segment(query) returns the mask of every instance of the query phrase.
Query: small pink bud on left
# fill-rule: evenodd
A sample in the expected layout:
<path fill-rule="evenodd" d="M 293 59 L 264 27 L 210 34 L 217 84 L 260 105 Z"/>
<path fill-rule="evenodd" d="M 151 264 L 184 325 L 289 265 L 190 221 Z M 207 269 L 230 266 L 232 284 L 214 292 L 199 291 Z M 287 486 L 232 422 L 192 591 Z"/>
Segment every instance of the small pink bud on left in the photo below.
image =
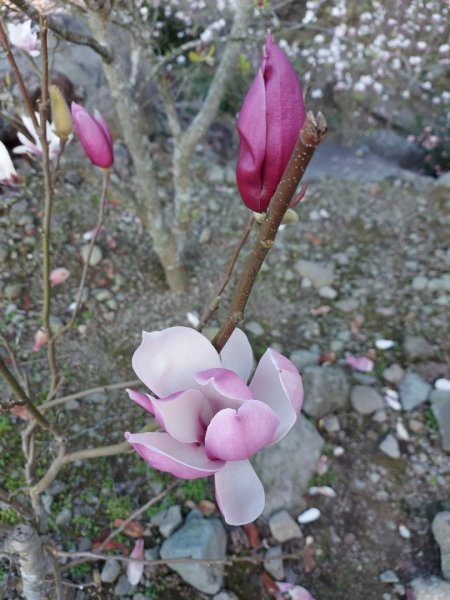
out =
<path fill-rule="evenodd" d="M 36 332 L 34 340 L 34 344 L 32 348 L 32 352 L 37 352 L 46 344 L 47 340 L 46 336 L 43 330 L 41 329 L 40 329 Z"/>
<path fill-rule="evenodd" d="M 129 582 L 133 585 L 137 585 L 141 578 L 144 570 L 144 566 L 143 562 L 141 562 L 144 558 L 144 540 L 141 538 L 136 541 L 136 542 L 134 547 L 130 555 L 130 559 L 135 559 L 128 563 L 127 570 L 127 575 Z"/>
<path fill-rule="evenodd" d="M 87 156 L 95 166 L 106 169 L 112 166 L 114 161 L 113 142 L 111 133 L 106 122 L 96 110 L 94 117 L 81 106 L 74 102 L 71 103 L 71 111 L 74 129 Z"/>
<path fill-rule="evenodd" d="M 64 283 L 67 279 L 69 277 L 70 273 L 66 268 L 60 267 L 62 268 L 57 268 L 51 271 L 49 278 L 52 287 Z"/>

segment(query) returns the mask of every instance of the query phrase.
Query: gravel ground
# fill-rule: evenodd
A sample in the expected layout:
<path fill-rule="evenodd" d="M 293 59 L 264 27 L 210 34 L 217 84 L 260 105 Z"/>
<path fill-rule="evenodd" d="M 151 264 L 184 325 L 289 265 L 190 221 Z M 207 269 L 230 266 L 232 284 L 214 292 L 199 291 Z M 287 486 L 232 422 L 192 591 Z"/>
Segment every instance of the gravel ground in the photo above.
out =
<path fill-rule="evenodd" d="M 304 349 L 316 355 L 320 364 L 331 363 L 344 370 L 351 385 L 368 385 L 382 394 L 384 370 L 395 363 L 412 371 L 432 386 L 437 378 L 449 378 L 450 224 L 449 190 L 428 179 L 402 172 L 394 178 L 366 182 L 315 177 L 310 183 L 306 199 L 297 208 L 299 223 L 287 226 L 279 235 L 249 303 L 244 325 L 259 356 L 269 344 L 288 354 Z M 318 600 L 405 599 L 407 585 L 416 576 L 440 575 L 439 553 L 431 533 L 431 520 L 439 510 L 448 508 L 449 463 L 428 401 L 409 410 L 397 411 L 389 406 L 365 415 L 348 405 L 336 411 L 339 427 L 333 432 L 324 418 L 311 419 L 325 439 L 323 466 L 312 483 L 333 487 L 335 498 L 305 496 L 306 505 L 321 508 L 321 519 L 303 526 L 303 539 L 284 542 L 282 551 L 299 553 L 300 561 L 285 561 L 285 581 L 305 585 Z M 169 294 L 147 237 L 134 215 L 125 181 L 115 177 L 105 227 L 98 240 L 102 258 L 89 274 L 86 300 L 78 325 L 60 344 L 60 362 L 66 378 L 64 394 L 81 388 L 134 379 L 129 360 L 140 339 L 141 331 L 188 323 L 187 311 L 201 312 L 232 252 L 237 230 L 245 224 L 246 212 L 233 189 L 231 167 L 209 168 L 206 159 L 197 174 L 192 230 L 186 254 L 191 278 L 187 293 Z M 42 208 L 37 180 L 30 170 L 25 187 L 4 191 L 0 219 L 0 303 L 3 335 L 19 349 L 19 358 L 36 390 L 46 378 L 44 351 L 30 352 L 40 313 L 39 270 L 39 222 Z M 54 218 L 55 266 L 65 266 L 72 272 L 66 283 L 54 290 L 53 311 L 56 327 L 68 319 L 81 268 L 82 234 L 93 226 L 98 198 L 93 176 L 80 169 L 67 173 L 56 202 Z M 61 426 L 68 426 L 72 449 L 123 441 L 123 430 L 143 426 L 145 416 L 118 391 L 70 403 L 56 412 Z M 83 468 L 76 464 L 63 472 L 64 497 L 75 496 L 68 515 L 71 539 L 59 540 L 67 548 L 95 538 L 97 531 L 84 531 L 81 516 L 89 517 L 103 530 L 113 517 L 104 508 L 105 485 L 98 481 L 97 467 L 91 462 Z M 138 465 L 135 457 L 126 456 L 99 463 L 118 494 L 126 490 L 134 508 L 162 485 Z M 164 566 L 152 574 L 146 571 L 149 587 L 124 593 L 123 598 L 207 598 L 185 584 Z M 261 577 L 261 565 L 239 565 L 226 568 L 224 587 L 242 598 L 269 598 L 267 580 Z M 20 466 L 19 449 L 11 453 L 11 441 L 2 436 L 4 478 L 17 478 Z M 354 372 L 344 363 L 347 355 L 370 357 L 375 370 L 368 374 Z M 248 541 L 240 528 L 228 529 L 228 552 L 247 552 Z M 411 336 L 424 338 L 431 344 L 426 352 L 408 352 L 404 341 Z M 102 591 L 78 593 L 77 598 L 117 598 L 113 585 L 103 584 Z M 398 445 L 399 459 L 380 451 L 380 443 L 390 432 Z M 276 545 L 266 518 L 256 524 L 266 544 Z M 53 494 L 55 520 L 65 508 L 61 495 Z M 92 581 L 92 573 L 71 573 L 73 581 Z M 382 351 L 374 343 L 381 339 L 394 341 L 392 348 Z M 225 312 L 233 280 L 223 297 L 218 317 Z M 153 528 L 145 545 L 153 546 L 160 534 Z M 184 515 L 188 510 L 187 497 L 177 496 Z M 79 489 L 88 490 L 92 503 L 80 496 Z M 407 439 L 398 432 L 399 419 L 407 431 Z M 395 576 L 381 575 L 391 569 Z M 215 316 L 209 326 L 218 325 Z"/>

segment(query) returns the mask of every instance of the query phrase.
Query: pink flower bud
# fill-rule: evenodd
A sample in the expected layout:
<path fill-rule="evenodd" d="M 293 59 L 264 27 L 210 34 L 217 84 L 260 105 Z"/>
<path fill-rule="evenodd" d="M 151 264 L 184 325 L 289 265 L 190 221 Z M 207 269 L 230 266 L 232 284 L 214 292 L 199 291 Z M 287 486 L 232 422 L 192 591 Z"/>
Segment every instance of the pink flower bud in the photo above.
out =
<path fill-rule="evenodd" d="M 142 561 L 144 557 L 144 540 L 141 538 L 136 541 L 136 542 L 134 547 L 129 557 L 135 560 L 129 562 L 127 568 L 127 575 L 129 582 L 133 585 L 137 585 L 139 582 L 142 576 L 144 568 L 144 565 Z"/>
<path fill-rule="evenodd" d="M 47 340 L 46 336 L 43 330 L 39 329 L 36 333 L 35 335 L 34 344 L 32 348 L 32 352 L 36 352 L 38 351 L 46 344 Z"/>
<path fill-rule="evenodd" d="M 57 268 L 53 270 L 52 270 L 49 277 L 52 288 L 53 287 L 60 284 L 64 283 L 67 279 L 69 277 L 70 273 L 67 269 L 63 268 Z"/>
<path fill-rule="evenodd" d="M 275 44 L 269 31 L 267 36 L 261 66 L 243 102 L 237 124 L 240 142 L 237 170 L 237 184 L 244 203 L 254 212 L 265 212 L 286 168 L 305 120 L 305 109 L 300 82 L 292 65 L 285 54 Z"/>
<path fill-rule="evenodd" d="M 86 154 L 93 164 L 101 168 L 110 168 L 114 161 L 113 143 L 111 134 L 108 125 L 96 110 L 94 117 L 81 106 L 72 101 L 71 108 L 71 112 L 75 131 Z"/>

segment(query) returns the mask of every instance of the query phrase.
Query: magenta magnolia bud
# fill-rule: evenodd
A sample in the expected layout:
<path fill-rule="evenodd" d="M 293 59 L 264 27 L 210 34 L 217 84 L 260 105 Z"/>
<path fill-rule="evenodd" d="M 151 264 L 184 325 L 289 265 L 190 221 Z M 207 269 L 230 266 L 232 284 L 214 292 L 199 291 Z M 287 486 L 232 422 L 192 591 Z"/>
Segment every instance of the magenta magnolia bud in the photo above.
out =
<path fill-rule="evenodd" d="M 106 122 L 96 110 L 94 117 L 82 107 L 74 102 L 71 103 L 71 112 L 75 131 L 86 154 L 93 164 L 104 169 L 111 167 L 114 161 L 113 144 L 111 133 Z"/>
<path fill-rule="evenodd" d="M 254 212 L 265 212 L 286 168 L 297 141 L 301 129 L 305 120 L 305 110 L 300 82 L 292 65 L 285 54 L 275 44 L 269 31 L 265 44 L 262 62 L 257 74 L 244 100 L 237 123 L 240 142 L 237 170 L 237 184 L 244 203 Z"/>

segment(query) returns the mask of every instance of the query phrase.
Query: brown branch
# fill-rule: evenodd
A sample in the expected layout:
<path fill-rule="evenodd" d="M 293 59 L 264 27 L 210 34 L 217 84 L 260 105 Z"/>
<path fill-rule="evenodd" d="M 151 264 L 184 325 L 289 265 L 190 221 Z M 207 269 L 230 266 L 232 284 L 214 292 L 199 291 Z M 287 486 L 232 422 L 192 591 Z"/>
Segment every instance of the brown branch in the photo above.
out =
<path fill-rule="evenodd" d="M 60 24 L 54 17 L 48 16 L 48 28 L 60 37 L 75 44 L 88 46 L 101 56 L 104 62 L 109 63 L 113 61 L 113 55 L 110 49 L 102 45 L 93 37 L 69 31 Z M 39 21 L 39 11 L 25 0 L 9 0 L 14 5 L 30 18 L 35 21 Z"/>
<path fill-rule="evenodd" d="M 222 294 L 231 277 L 235 265 L 238 259 L 240 252 L 246 241 L 250 233 L 254 220 L 252 213 L 248 218 L 240 238 L 236 246 L 229 263 L 216 292 L 208 307 L 205 310 L 200 319 L 200 321 L 197 327 L 197 331 L 201 332 L 211 317 L 218 308 L 220 303 Z"/>
<path fill-rule="evenodd" d="M 51 221 L 53 202 L 53 192 L 48 142 L 47 137 L 47 120 L 49 105 L 49 95 L 48 86 L 49 80 L 48 65 L 47 25 L 45 16 L 39 15 L 41 42 L 41 99 L 39 104 L 40 122 L 38 133 L 42 148 L 42 168 L 45 194 L 44 215 L 42 233 L 42 240 L 43 256 L 42 260 L 43 294 L 42 323 L 47 341 L 47 353 L 51 376 L 49 397 L 53 396 L 58 383 L 58 371 L 55 344 L 50 320 L 51 310 L 51 285 L 50 281 L 51 261 Z"/>
<path fill-rule="evenodd" d="M 10 44 L 2 23 L 0 20 L 0 42 L 4 50 L 12 71 L 20 90 L 24 102 L 36 132 L 39 132 L 39 124 L 37 120 L 30 96 L 29 95 L 22 76 L 19 69 L 12 52 Z"/>
<path fill-rule="evenodd" d="M 16 356 L 13 349 L 4 335 L 0 333 L 0 339 L 8 353 L 10 360 L 20 384 L 23 389 L 28 397 L 30 395 L 27 378 L 22 372 L 18 364 Z"/>
<path fill-rule="evenodd" d="M 261 225 L 258 236 L 251 249 L 233 295 L 229 311 L 219 331 L 212 342 L 217 351 L 220 352 L 238 324 L 243 320 L 246 305 L 254 284 L 267 254 L 274 243 L 277 232 L 291 200 L 317 146 L 323 138 L 326 132 L 326 122 L 324 117 L 320 112 L 316 119 L 313 114 L 309 112 L 287 167 L 271 201 L 265 218 Z"/>

